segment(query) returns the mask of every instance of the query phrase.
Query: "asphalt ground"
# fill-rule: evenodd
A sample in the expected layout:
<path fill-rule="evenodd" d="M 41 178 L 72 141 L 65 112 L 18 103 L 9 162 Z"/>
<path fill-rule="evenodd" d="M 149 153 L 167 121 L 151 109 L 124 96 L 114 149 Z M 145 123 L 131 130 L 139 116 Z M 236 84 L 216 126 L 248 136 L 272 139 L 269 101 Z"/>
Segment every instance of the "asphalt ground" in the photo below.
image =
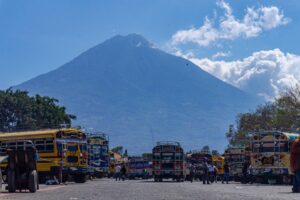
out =
<path fill-rule="evenodd" d="M 88 200 L 115 200 L 119 199 L 124 200 L 189 200 L 187 199 L 208 200 L 224 199 L 233 200 L 251 200 L 255 199 L 260 200 L 289 200 L 300 199 L 300 193 L 295 194 L 291 192 L 291 186 L 266 185 L 250 184 L 243 185 L 239 183 L 221 184 L 223 183 L 215 183 L 208 185 L 204 185 L 200 182 L 179 182 L 165 181 L 161 183 L 159 182 L 153 182 L 153 180 L 136 180 L 116 181 L 112 179 L 97 179 L 81 184 L 69 183 L 66 185 L 56 185 L 50 186 L 44 185 L 40 185 L 40 190 L 36 193 L 23 192 L 11 194 L 4 191 L 0 194 L 0 199 L 37 200 L 79 200 L 83 199 Z"/>

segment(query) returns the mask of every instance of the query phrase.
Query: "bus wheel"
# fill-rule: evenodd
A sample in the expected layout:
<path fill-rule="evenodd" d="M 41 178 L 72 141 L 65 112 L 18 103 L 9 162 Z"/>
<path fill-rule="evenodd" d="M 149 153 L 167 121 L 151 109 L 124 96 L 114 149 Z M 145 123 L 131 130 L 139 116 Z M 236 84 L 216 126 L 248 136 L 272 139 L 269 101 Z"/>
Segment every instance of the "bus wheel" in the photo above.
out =
<path fill-rule="evenodd" d="M 38 179 L 36 170 L 34 170 L 29 174 L 28 187 L 28 188 L 31 193 L 35 193 L 37 191 L 38 187 Z"/>
<path fill-rule="evenodd" d="M 0 193 L 2 189 L 2 173 L 0 168 Z"/>
<path fill-rule="evenodd" d="M 15 176 L 15 172 L 11 170 L 9 170 L 7 176 L 8 187 L 8 191 L 11 193 L 14 193 L 16 191 Z"/>
<path fill-rule="evenodd" d="M 68 177 L 69 177 L 67 173 L 66 173 L 64 174 L 63 174 L 62 178 L 62 182 L 65 183 L 68 181 Z"/>
<path fill-rule="evenodd" d="M 86 181 L 86 176 L 83 174 L 79 174 L 81 175 L 75 175 L 74 178 L 75 183 L 85 183 Z"/>
<path fill-rule="evenodd" d="M 291 184 L 292 180 L 291 182 L 291 177 L 286 175 L 285 174 L 282 178 L 282 183 L 286 185 L 287 185 Z"/>

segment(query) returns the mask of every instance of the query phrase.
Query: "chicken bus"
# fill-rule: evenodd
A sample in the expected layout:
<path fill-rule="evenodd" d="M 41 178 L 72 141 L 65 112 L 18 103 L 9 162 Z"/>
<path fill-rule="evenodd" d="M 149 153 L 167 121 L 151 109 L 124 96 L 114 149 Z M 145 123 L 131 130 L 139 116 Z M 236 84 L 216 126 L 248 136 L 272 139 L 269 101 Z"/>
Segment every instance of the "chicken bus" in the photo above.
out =
<path fill-rule="evenodd" d="M 188 154 L 187 157 L 187 161 L 189 165 L 193 165 L 194 167 L 194 179 L 197 180 L 202 180 L 205 171 L 204 170 L 204 165 L 207 161 L 207 163 L 212 163 L 212 155 L 208 152 L 206 152 L 195 150 L 194 151 Z M 190 179 L 190 177 L 187 178 Z"/>
<path fill-rule="evenodd" d="M 291 183 L 291 177 L 292 173 L 290 167 L 290 148 L 293 141 L 297 138 L 299 138 L 299 133 L 291 133 L 279 131 L 261 131 L 252 134 L 251 143 L 252 150 L 251 153 L 251 173 L 255 178 L 257 182 L 266 183 L 282 183 L 287 184 Z"/>
<path fill-rule="evenodd" d="M 165 179 L 172 179 L 178 181 L 176 182 L 184 181 L 185 179 L 185 168 L 184 155 L 184 151 L 179 142 L 157 142 L 156 146 L 153 149 L 153 158 L 152 162 L 153 166 L 153 171 L 154 181 L 158 182 L 156 181 L 162 182 L 164 178 Z"/>
<path fill-rule="evenodd" d="M 230 170 L 229 176 L 231 180 L 237 181 L 241 181 L 243 176 L 243 167 L 245 163 L 249 163 L 250 161 L 250 153 L 251 153 L 249 148 L 245 148 L 229 147 L 231 148 L 227 148 L 224 153 L 225 163 L 226 161 L 228 165 Z"/>
<path fill-rule="evenodd" d="M 213 165 L 216 166 L 217 170 L 218 170 L 217 173 L 217 178 L 220 179 L 223 177 L 224 173 L 224 166 L 225 158 L 223 156 L 217 155 L 213 155 L 212 157 Z"/>
<path fill-rule="evenodd" d="M 142 157 L 137 156 L 133 156 L 128 158 L 127 168 L 128 172 L 128 178 L 130 179 L 134 179 L 138 178 L 147 179 L 151 177 L 151 162 L 150 162 L 146 160 Z"/>
<path fill-rule="evenodd" d="M 91 134 L 88 134 L 87 138 L 88 156 L 89 156 L 88 163 L 88 168 L 90 175 L 97 178 L 101 178 L 107 176 L 108 176 L 109 168 L 109 161 L 110 159 L 108 149 L 109 151 L 109 140 L 107 135 L 103 133 L 95 133 Z"/>
<path fill-rule="evenodd" d="M 56 129 L 9 133 L 0 133 L 0 145 L 1 149 L 6 149 L 6 147 L 15 147 L 16 149 L 21 148 L 24 143 L 18 141 L 23 140 L 27 140 L 33 143 L 38 153 L 37 169 L 41 183 L 56 176 L 58 180 L 65 182 L 70 177 L 76 182 L 85 182 L 87 173 L 87 161 L 88 161 L 86 145 L 86 138 L 85 134 L 82 130 L 74 128 L 65 128 L 63 129 Z M 7 162 L 2 162 L 0 166 L 3 174 L 7 174 Z M 0 154 L 5 155 L 6 151 L 1 151 Z"/>

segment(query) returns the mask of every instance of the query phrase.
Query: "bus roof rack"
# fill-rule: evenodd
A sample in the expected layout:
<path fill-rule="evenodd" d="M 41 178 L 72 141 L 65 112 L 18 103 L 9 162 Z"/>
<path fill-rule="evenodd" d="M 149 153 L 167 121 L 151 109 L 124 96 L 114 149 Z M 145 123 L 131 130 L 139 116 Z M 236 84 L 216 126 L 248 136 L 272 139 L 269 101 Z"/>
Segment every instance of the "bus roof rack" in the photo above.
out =
<path fill-rule="evenodd" d="M 193 150 L 191 151 L 193 155 L 194 154 L 211 154 L 211 152 L 209 151 L 200 150 L 196 149 L 198 150 Z"/>
<path fill-rule="evenodd" d="M 159 141 L 158 143 L 157 141 L 157 146 L 168 145 L 180 146 L 180 143 L 179 142 L 171 141 Z"/>
<path fill-rule="evenodd" d="M 99 137 L 103 139 L 108 141 L 109 139 L 108 135 L 106 133 L 100 132 L 96 132 L 92 133 L 86 133 L 87 137 L 92 138 L 99 138 Z"/>

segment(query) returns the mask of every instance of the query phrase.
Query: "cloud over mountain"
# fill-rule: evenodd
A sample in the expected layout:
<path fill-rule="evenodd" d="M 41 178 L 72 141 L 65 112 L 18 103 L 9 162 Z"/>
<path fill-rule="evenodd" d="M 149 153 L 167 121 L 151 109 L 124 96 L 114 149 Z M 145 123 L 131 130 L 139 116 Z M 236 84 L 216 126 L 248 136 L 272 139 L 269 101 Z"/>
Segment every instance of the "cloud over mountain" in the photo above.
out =
<path fill-rule="evenodd" d="M 262 6 L 258 8 L 250 7 L 246 8 L 245 14 L 242 19 L 238 19 L 233 13 L 233 10 L 229 4 L 223 0 L 217 1 L 217 6 L 224 11 L 224 15 L 218 17 L 216 16 L 212 19 L 206 17 L 203 25 L 198 28 L 193 27 L 193 28 L 181 30 L 177 31 L 171 38 L 171 45 L 177 45 L 189 43 L 193 43 L 202 46 L 208 46 L 217 41 L 222 40 L 233 40 L 239 38 L 250 38 L 259 36 L 263 31 L 266 31 L 288 23 L 291 20 L 284 16 L 283 12 L 279 8 L 275 6 L 265 7 L 267 6 Z"/>
<path fill-rule="evenodd" d="M 226 61 L 220 60 L 216 61 L 206 58 L 196 58 L 193 54 L 183 55 L 178 50 L 177 54 L 182 56 L 188 59 L 203 69 L 224 81 L 233 85 L 245 91 L 262 96 L 269 100 L 278 95 L 282 91 L 297 84 L 300 84 L 300 56 L 290 53 L 285 53 L 278 49 L 271 50 L 264 50 L 255 52 L 250 56 L 240 60 Z"/>

